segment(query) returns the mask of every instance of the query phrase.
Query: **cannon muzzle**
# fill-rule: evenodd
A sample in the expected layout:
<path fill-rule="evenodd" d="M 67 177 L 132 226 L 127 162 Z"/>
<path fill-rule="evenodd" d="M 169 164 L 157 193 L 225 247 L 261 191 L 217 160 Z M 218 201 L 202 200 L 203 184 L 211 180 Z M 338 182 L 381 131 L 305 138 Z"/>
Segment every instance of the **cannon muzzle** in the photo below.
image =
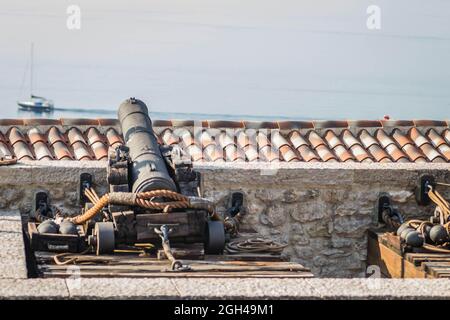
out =
<path fill-rule="evenodd" d="M 177 191 L 176 185 L 170 176 L 167 169 L 165 160 L 162 155 L 152 127 L 152 123 L 148 113 L 147 107 L 143 101 L 131 98 L 123 102 L 119 107 L 118 116 L 121 126 L 125 142 L 130 151 L 130 156 L 132 163 L 129 174 L 130 180 L 130 185 L 135 193 L 161 189 Z"/>

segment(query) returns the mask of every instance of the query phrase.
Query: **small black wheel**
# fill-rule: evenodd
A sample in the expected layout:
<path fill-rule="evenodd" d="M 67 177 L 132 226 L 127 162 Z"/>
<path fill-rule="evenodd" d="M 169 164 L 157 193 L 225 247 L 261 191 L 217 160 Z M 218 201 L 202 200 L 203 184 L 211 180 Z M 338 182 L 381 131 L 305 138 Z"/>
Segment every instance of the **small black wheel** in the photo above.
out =
<path fill-rule="evenodd" d="M 206 254 L 222 254 L 225 246 L 225 232 L 223 223 L 220 221 L 208 221 L 206 228 L 206 237 L 204 247 Z"/>
<path fill-rule="evenodd" d="M 96 238 L 96 255 L 104 254 L 113 253 L 115 248 L 115 241 L 114 226 L 112 222 L 97 222 L 95 226 L 94 234 Z"/>

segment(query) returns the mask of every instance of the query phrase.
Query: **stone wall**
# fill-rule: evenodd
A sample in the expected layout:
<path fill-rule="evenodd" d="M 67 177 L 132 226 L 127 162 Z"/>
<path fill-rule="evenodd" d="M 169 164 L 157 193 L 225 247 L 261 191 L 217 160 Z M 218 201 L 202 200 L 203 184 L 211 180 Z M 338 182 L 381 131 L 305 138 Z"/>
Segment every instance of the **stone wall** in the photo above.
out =
<path fill-rule="evenodd" d="M 268 171 L 264 165 L 251 169 L 245 164 L 227 164 L 220 167 L 216 165 L 203 165 L 199 168 L 203 173 L 205 196 L 212 198 L 218 203 L 218 208 L 224 210 L 227 205 L 230 190 L 242 190 L 246 196 L 246 214 L 244 224 L 252 227 L 261 234 L 277 238 L 288 243 L 287 253 L 295 260 L 311 268 L 314 274 L 321 277 L 363 277 L 365 273 L 367 250 L 367 229 L 377 224 L 377 215 L 375 211 L 376 200 L 381 192 L 388 192 L 406 218 L 418 218 L 427 217 L 433 212 L 433 206 L 419 207 L 415 201 L 414 190 L 419 176 L 425 173 L 431 173 L 441 181 L 450 181 L 449 165 L 387 165 L 375 164 L 371 165 L 325 164 L 313 165 L 309 164 L 281 165 L 274 167 L 274 171 Z M 450 195 L 443 190 L 446 197 Z"/>
<path fill-rule="evenodd" d="M 377 197 L 382 192 L 388 192 L 403 213 L 407 218 L 428 216 L 433 211 L 432 207 L 420 207 L 416 205 L 413 192 L 419 176 L 424 173 L 433 174 L 441 181 L 450 181 L 449 164 L 390 164 L 386 165 L 380 164 L 365 165 L 361 164 L 281 164 L 270 167 L 265 164 L 231 163 L 219 164 L 205 164 L 196 164 L 197 169 L 202 172 L 204 196 L 216 201 L 219 212 L 225 210 L 231 190 L 242 190 L 245 194 L 245 204 L 246 214 L 243 220 L 243 227 L 252 228 L 262 234 L 287 242 L 286 252 L 292 259 L 310 267 L 316 276 L 325 277 L 359 277 L 364 276 L 367 247 L 367 229 L 376 224 L 377 219 L 374 209 Z M 94 175 L 95 188 L 102 195 L 106 190 L 106 177 L 105 162 L 86 162 L 56 161 L 54 162 L 33 162 L 12 166 L 0 167 L 0 209 L 19 209 L 23 215 L 30 213 L 34 193 L 38 190 L 46 190 L 50 193 L 52 204 L 56 205 L 69 214 L 77 214 L 80 210 L 78 203 L 78 179 L 81 172 L 88 172 Z"/>
<path fill-rule="evenodd" d="M 20 210 L 21 214 L 27 214 L 31 211 L 34 194 L 39 190 L 43 190 L 49 192 L 51 203 L 59 208 L 64 212 L 70 214 L 76 214 L 80 212 L 78 187 L 80 174 L 84 172 L 91 173 L 94 177 L 95 188 L 100 195 L 106 192 L 106 175 L 105 162 L 90 161 L 86 162 L 70 161 L 55 161 L 51 162 L 43 161 L 37 162 L 26 162 L 12 166 L 0 166 L 0 210 Z"/>

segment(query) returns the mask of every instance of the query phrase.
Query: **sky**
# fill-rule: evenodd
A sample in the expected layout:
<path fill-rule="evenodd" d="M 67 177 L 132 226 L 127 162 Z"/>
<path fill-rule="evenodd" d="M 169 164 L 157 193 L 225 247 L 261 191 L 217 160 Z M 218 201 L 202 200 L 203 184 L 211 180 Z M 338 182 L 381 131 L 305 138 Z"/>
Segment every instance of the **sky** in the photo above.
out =
<path fill-rule="evenodd" d="M 34 42 L 34 93 L 53 99 L 58 108 L 95 109 L 98 116 L 114 117 L 118 105 L 126 98 L 132 96 L 142 99 L 157 113 L 189 113 L 231 115 L 238 118 L 247 115 L 275 118 L 289 117 L 299 119 L 378 119 L 387 114 L 394 118 L 417 118 L 450 119 L 450 0 L 396 0 L 376 1 L 354 0 L 294 0 L 150 0 L 144 1 L 86 0 L 0 0 L 0 118 L 30 117 L 17 112 L 16 100 L 28 97 L 29 89 L 28 71 L 30 44 Z M 75 4 L 81 9 L 81 30 L 69 30 L 66 25 L 68 6 Z M 367 29 L 367 8 L 371 5 L 379 6 L 381 29 Z M 50 116 L 91 116 L 87 113 L 59 113 Z"/>

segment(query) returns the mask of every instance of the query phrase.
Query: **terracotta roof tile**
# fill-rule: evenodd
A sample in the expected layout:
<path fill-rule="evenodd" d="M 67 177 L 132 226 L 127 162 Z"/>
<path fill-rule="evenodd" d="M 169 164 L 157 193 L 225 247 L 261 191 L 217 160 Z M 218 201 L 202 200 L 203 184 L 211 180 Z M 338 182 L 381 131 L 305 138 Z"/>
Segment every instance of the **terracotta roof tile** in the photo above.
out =
<path fill-rule="evenodd" d="M 75 156 L 77 160 L 92 160 L 92 157 L 85 139 L 83 135 L 79 129 L 74 127 L 70 128 L 72 129 L 69 129 L 67 134 L 70 145 L 72 148 Z"/>
<path fill-rule="evenodd" d="M 155 119 L 157 120 L 152 120 L 152 126 L 155 127 L 172 127 L 173 125 L 172 121 L 170 120 L 165 120 Z M 117 125 L 120 125 L 120 123 L 117 123 Z"/>
<path fill-rule="evenodd" d="M 350 130 L 347 129 L 343 131 L 341 135 L 342 139 L 347 147 L 350 148 L 356 145 L 362 145 L 358 139 L 354 136 Z"/>
<path fill-rule="evenodd" d="M 175 127 L 193 127 L 195 125 L 195 121 L 193 120 L 171 120 L 172 126 Z M 206 127 L 208 126 L 203 126 Z"/>
<path fill-rule="evenodd" d="M 34 118 L 36 119 L 23 119 L 23 125 L 28 126 L 51 125 L 59 125 L 61 124 L 60 120 L 54 119 L 38 118 Z"/>
<path fill-rule="evenodd" d="M 417 128 L 412 128 L 409 133 L 410 137 L 419 148 L 425 144 L 430 144 L 430 141 L 426 138 L 422 134 Z"/>
<path fill-rule="evenodd" d="M 30 148 L 27 143 L 26 139 L 21 131 L 16 127 L 12 127 L 9 131 L 9 133 L 8 137 L 15 155 L 16 156 L 18 160 L 33 160 L 34 156 Z"/>
<path fill-rule="evenodd" d="M 411 144 L 406 144 L 402 149 L 409 157 L 413 162 L 426 162 L 424 157 L 421 153 L 416 147 Z"/>
<path fill-rule="evenodd" d="M 318 162 L 321 160 L 319 156 L 310 148 L 304 145 L 302 145 L 297 148 L 297 150 L 298 152 L 305 162 Z"/>
<path fill-rule="evenodd" d="M 384 126 L 380 120 L 358 120 L 356 121 L 348 121 L 350 127 L 367 128 L 376 128 Z"/>
<path fill-rule="evenodd" d="M 343 131 L 341 135 L 344 142 L 347 147 L 351 152 L 354 157 L 360 162 L 373 162 L 369 153 L 365 148 L 363 148 L 362 144 L 351 132 L 351 131 L 347 129 Z"/>
<path fill-rule="evenodd" d="M 313 124 L 315 129 L 334 128 L 348 128 L 349 124 L 348 121 L 313 121 Z"/>
<path fill-rule="evenodd" d="M 163 142 L 167 145 L 171 145 L 178 144 L 180 140 L 178 136 L 174 134 L 172 130 L 170 129 L 165 129 L 160 136 L 161 137 Z"/>
<path fill-rule="evenodd" d="M 193 144 L 192 144 L 188 146 L 187 146 L 185 150 L 187 151 L 188 155 L 190 155 L 194 161 L 201 161 L 203 160 L 203 156 L 202 151 L 197 145 Z"/>
<path fill-rule="evenodd" d="M 344 146 L 344 144 L 340 139 L 335 133 L 334 131 L 330 130 L 328 130 L 325 135 L 324 137 L 329 146 L 333 149 L 338 146 Z"/>
<path fill-rule="evenodd" d="M 344 144 L 338 136 L 332 130 L 328 130 L 325 135 L 325 139 L 327 142 L 329 146 L 334 152 L 336 154 L 340 161 L 345 162 L 350 161 L 354 161 L 355 159 L 353 155 L 347 150 Z"/>
<path fill-rule="evenodd" d="M 110 147 L 115 148 L 118 146 L 123 144 L 124 142 L 123 138 L 118 133 L 114 128 L 111 128 L 106 131 L 106 137 Z"/>
<path fill-rule="evenodd" d="M 208 120 L 209 128 L 244 128 L 244 125 L 242 121 L 226 121 Z"/>
<path fill-rule="evenodd" d="M 92 150 L 95 156 L 96 161 L 97 160 L 102 160 L 107 158 L 108 156 L 108 147 L 105 143 L 105 138 L 104 136 L 100 134 L 99 130 L 96 128 L 92 127 L 87 130 L 86 134 L 89 146 Z"/>
<path fill-rule="evenodd" d="M 440 136 L 436 130 L 432 129 L 430 129 L 427 134 L 428 137 L 435 147 L 439 147 L 442 145 L 446 145 L 446 143 L 445 139 L 441 136 Z"/>
<path fill-rule="evenodd" d="M 295 130 L 291 132 L 289 136 L 290 141 L 294 147 L 295 148 L 297 148 L 301 146 L 309 146 L 309 144 L 306 140 L 298 131 Z"/>
<path fill-rule="evenodd" d="M 411 138 L 402 133 L 399 129 L 395 129 L 392 135 L 394 139 L 398 144 L 401 148 L 408 156 L 413 162 L 426 162 L 423 154 L 417 147 L 414 143 Z M 420 143 L 424 142 L 419 139 Z"/>
<path fill-rule="evenodd" d="M 95 120 L 98 121 L 99 125 L 102 126 L 110 127 L 113 126 L 119 126 L 120 124 L 119 120 L 117 119 L 105 119 L 102 118 Z"/>
<path fill-rule="evenodd" d="M 313 122 L 309 121 L 280 121 L 279 120 L 278 125 L 281 130 L 291 130 L 298 129 L 296 130 L 303 129 L 312 129 L 315 127 L 314 126 Z"/>
<path fill-rule="evenodd" d="M 159 143 L 173 146 L 178 145 L 195 161 L 236 161 L 333 162 L 415 162 L 419 163 L 434 162 L 450 162 L 450 130 L 446 121 L 427 120 L 337 121 L 276 121 L 268 122 L 215 120 L 209 121 L 177 120 L 154 120 L 155 135 Z M 0 119 L 0 157 L 9 156 L 24 160 L 107 160 L 108 148 L 114 148 L 124 142 L 116 119 L 63 119 L 59 120 L 47 119 Z"/>
<path fill-rule="evenodd" d="M 275 148 L 280 150 L 281 155 L 284 159 L 284 160 L 288 162 L 295 161 L 299 161 L 299 158 L 294 150 L 286 139 L 281 135 L 279 131 L 273 131 L 271 137 L 273 145 Z"/>
<path fill-rule="evenodd" d="M 303 160 L 307 162 L 315 162 L 320 161 L 320 157 L 315 153 L 306 140 L 298 131 L 294 130 L 289 134 L 289 138 L 290 142 L 293 146 L 298 152 Z"/>
<path fill-rule="evenodd" d="M 414 120 L 414 125 L 417 127 L 447 127 L 448 125 L 446 121 L 432 120 Z"/>
<path fill-rule="evenodd" d="M 308 138 L 311 145 L 314 149 L 320 146 L 325 146 L 326 144 L 326 143 L 318 133 L 314 131 L 310 131 L 309 134 Z"/>
<path fill-rule="evenodd" d="M 180 142 L 186 147 L 190 146 L 195 144 L 195 141 L 191 132 L 188 130 L 184 128 L 182 129 L 177 131 L 177 135 L 179 136 L 181 141 Z"/>
<path fill-rule="evenodd" d="M 381 120 L 383 127 L 413 127 L 414 125 L 414 121 L 410 120 Z"/>
<path fill-rule="evenodd" d="M 61 160 L 69 160 L 73 159 L 72 153 L 70 152 L 68 146 L 67 148 L 66 142 L 64 137 L 58 129 L 57 127 L 54 127 L 50 128 L 47 134 L 49 144 L 51 148 L 53 148 L 54 153 L 56 157 L 56 159 Z"/>
<path fill-rule="evenodd" d="M 28 132 L 28 137 L 31 145 L 34 149 L 34 152 L 37 160 L 53 160 L 53 156 L 47 144 L 47 140 L 45 135 L 41 133 L 39 129 L 35 127 L 32 127 Z"/>
<path fill-rule="evenodd" d="M 99 124 L 99 120 L 97 119 L 92 119 L 78 118 L 80 119 L 72 118 L 64 118 L 60 119 L 61 124 L 65 126 L 98 126 Z"/>
<path fill-rule="evenodd" d="M 224 150 L 227 161 L 245 161 L 245 154 L 243 150 L 239 148 L 235 145 L 228 145 Z"/>
<path fill-rule="evenodd" d="M 447 142 L 448 143 L 450 144 L 450 129 L 449 131 L 448 129 L 444 131 L 442 135 L 445 139 Z"/>
<path fill-rule="evenodd" d="M 225 132 L 221 132 L 218 137 L 219 143 L 221 147 L 225 149 L 226 148 L 230 146 L 234 146 L 235 145 L 234 138 L 227 133 Z"/>
<path fill-rule="evenodd" d="M 10 149 L 7 139 L 1 131 L 0 133 L 0 158 L 4 158 L 7 157 L 9 158 L 13 156 L 13 154 Z"/>
<path fill-rule="evenodd" d="M 255 131 L 250 129 L 251 130 L 241 130 L 237 132 L 237 145 L 244 151 L 246 159 L 250 162 L 254 161 L 258 161 L 259 157 L 256 138 Z"/>
<path fill-rule="evenodd" d="M 247 129 L 279 129 L 278 123 L 276 122 L 269 122 L 251 121 L 243 121 L 244 127 Z"/>
<path fill-rule="evenodd" d="M 24 124 L 24 120 L 22 119 L 0 119 L 0 126 L 20 126 Z"/>
<path fill-rule="evenodd" d="M 218 162 L 217 161 L 223 162 L 224 160 L 224 152 L 223 148 L 219 146 L 216 142 L 214 138 L 208 130 L 203 130 L 201 133 L 200 138 L 201 144 L 203 147 L 204 158 L 208 161 Z"/>
<path fill-rule="evenodd" d="M 386 163 L 387 162 L 392 162 L 391 158 L 389 156 L 385 150 L 380 147 L 380 146 L 375 144 L 367 148 L 374 159 L 378 162 Z"/>
<path fill-rule="evenodd" d="M 9 158 L 13 156 L 13 154 L 10 150 L 7 144 L 3 142 L 0 142 L 0 158 L 5 158 L 5 157 Z"/>
<path fill-rule="evenodd" d="M 435 149 L 433 148 L 431 144 L 427 143 L 428 144 L 423 144 L 420 148 L 423 153 L 430 161 L 435 162 L 446 162 L 446 161 L 442 155 Z"/>
<path fill-rule="evenodd" d="M 435 147 L 439 150 L 441 154 L 445 157 L 447 161 L 450 160 L 450 146 L 446 143 L 445 139 L 438 134 L 435 129 L 430 129 L 427 135 L 430 140 L 434 146 Z"/>

